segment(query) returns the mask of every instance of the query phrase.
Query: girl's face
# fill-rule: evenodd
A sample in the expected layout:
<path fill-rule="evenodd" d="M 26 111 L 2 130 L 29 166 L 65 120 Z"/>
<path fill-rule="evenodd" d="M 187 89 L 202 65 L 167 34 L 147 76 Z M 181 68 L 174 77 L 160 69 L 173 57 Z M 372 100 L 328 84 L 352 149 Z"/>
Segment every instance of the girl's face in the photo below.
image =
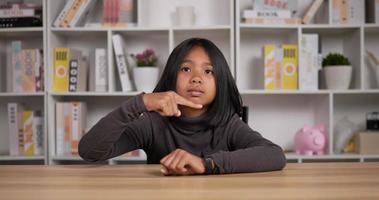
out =
<path fill-rule="evenodd" d="M 215 97 L 216 93 L 216 82 L 213 70 L 212 64 L 207 54 L 203 48 L 199 46 L 195 46 L 188 54 L 184 59 L 180 66 L 179 65 L 180 69 L 177 76 L 176 89 L 176 93 L 193 102 L 199 104 L 203 105 L 203 108 L 205 108 L 212 103 Z"/>

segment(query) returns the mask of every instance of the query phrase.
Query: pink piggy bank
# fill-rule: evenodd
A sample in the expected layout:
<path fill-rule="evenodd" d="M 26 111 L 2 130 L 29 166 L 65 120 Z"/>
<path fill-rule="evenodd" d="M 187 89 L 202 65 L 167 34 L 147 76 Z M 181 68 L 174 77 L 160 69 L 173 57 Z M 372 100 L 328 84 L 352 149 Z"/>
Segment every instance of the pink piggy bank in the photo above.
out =
<path fill-rule="evenodd" d="M 308 155 L 323 155 L 324 153 L 324 148 L 326 144 L 325 131 L 325 126 L 323 125 L 318 125 L 313 127 L 308 125 L 306 125 L 298 131 L 295 136 L 295 146 L 296 152 L 297 154 Z"/>

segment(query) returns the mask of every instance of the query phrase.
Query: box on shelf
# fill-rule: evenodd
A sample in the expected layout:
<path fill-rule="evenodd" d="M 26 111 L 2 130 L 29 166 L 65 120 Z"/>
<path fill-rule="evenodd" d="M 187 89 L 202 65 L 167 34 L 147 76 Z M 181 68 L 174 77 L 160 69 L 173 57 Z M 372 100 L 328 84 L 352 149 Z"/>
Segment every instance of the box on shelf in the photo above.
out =
<path fill-rule="evenodd" d="M 366 7 L 366 14 L 367 22 L 370 23 L 374 23 L 379 24 L 379 0 L 369 0 L 365 2 L 367 3 Z"/>
<path fill-rule="evenodd" d="M 358 133 L 357 133 L 355 138 L 356 148 L 356 152 L 360 154 L 379 154 L 379 132 L 377 131 L 363 131 Z"/>

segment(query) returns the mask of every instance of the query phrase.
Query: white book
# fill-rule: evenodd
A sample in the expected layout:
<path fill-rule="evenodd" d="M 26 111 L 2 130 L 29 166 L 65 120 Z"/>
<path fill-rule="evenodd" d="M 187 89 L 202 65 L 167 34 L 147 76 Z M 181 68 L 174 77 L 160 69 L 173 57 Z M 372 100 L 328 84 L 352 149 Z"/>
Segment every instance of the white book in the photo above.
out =
<path fill-rule="evenodd" d="M 95 5 L 96 4 L 96 0 L 85 0 L 81 5 L 79 9 L 72 20 L 70 21 L 69 26 L 70 27 L 75 27 L 79 25 L 83 24 L 83 22 Z"/>
<path fill-rule="evenodd" d="M 126 55 L 125 57 L 123 42 L 122 37 L 118 34 L 116 34 L 112 36 L 114 50 L 116 59 L 115 58 L 118 71 L 121 84 L 122 91 L 126 92 L 127 91 L 131 91 L 133 90 L 131 81 L 126 60 Z"/>
<path fill-rule="evenodd" d="M 349 21 L 349 24 L 363 24 L 365 21 L 365 1 L 361 0 L 348 0 Z"/>
<path fill-rule="evenodd" d="M 18 131 L 18 124 L 21 123 L 19 120 L 18 114 L 20 111 L 17 103 L 8 103 L 8 124 L 9 144 L 9 153 L 11 156 L 15 156 L 20 155 L 19 149 L 19 145 L 18 138 L 19 140 Z"/>
<path fill-rule="evenodd" d="M 298 3 L 296 0 L 275 0 L 275 3 L 273 0 L 269 1 L 265 0 L 252 0 L 254 10 L 290 10 L 294 12 L 296 12 L 297 11 Z"/>
<path fill-rule="evenodd" d="M 77 154 L 78 152 L 78 148 L 79 142 L 81 138 L 84 134 L 86 129 L 86 118 L 85 116 L 87 111 L 86 104 L 85 102 L 71 102 L 72 115 L 71 120 L 71 153 L 73 154 Z"/>
<path fill-rule="evenodd" d="M 57 102 L 55 108 L 56 106 L 55 117 L 55 123 L 56 141 L 56 155 L 64 155 L 64 114 L 63 116 L 64 103 L 60 102 Z"/>
<path fill-rule="evenodd" d="M 242 12 L 242 18 L 255 18 L 259 17 L 266 18 L 289 18 L 293 17 L 290 15 L 292 14 L 290 10 L 257 10 L 247 9 Z"/>
<path fill-rule="evenodd" d="M 90 91 L 102 92 L 106 92 L 108 88 L 108 77 L 107 62 L 107 58 L 106 49 L 101 48 L 97 48 L 91 53 L 90 60 L 91 65 L 90 70 L 90 85 Z"/>
<path fill-rule="evenodd" d="M 33 138 L 34 154 L 37 155 L 43 155 L 43 143 L 44 145 L 43 138 L 44 140 L 43 131 L 43 118 L 40 111 L 36 111 L 34 116 L 33 123 Z"/>
<path fill-rule="evenodd" d="M 64 19 L 65 17 L 75 0 L 66 0 L 66 3 L 64 7 L 61 11 L 60 13 L 55 20 L 53 24 L 54 27 L 59 27 L 59 26 Z"/>
<path fill-rule="evenodd" d="M 299 90 L 308 90 L 313 91 L 318 90 L 318 73 L 321 67 L 319 62 L 318 45 L 318 34 L 303 34 L 301 37 L 301 43 L 300 47 L 301 55 L 299 58 L 300 65 L 299 66 Z"/>

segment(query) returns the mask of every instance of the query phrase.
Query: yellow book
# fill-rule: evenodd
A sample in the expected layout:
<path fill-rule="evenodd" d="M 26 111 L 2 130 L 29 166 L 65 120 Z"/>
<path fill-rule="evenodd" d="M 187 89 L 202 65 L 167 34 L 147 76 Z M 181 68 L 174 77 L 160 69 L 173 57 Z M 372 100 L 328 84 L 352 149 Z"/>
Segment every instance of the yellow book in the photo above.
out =
<path fill-rule="evenodd" d="M 24 155 L 28 155 L 29 156 L 34 155 L 34 151 L 33 134 L 33 111 L 23 111 L 22 113 L 22 117 L 24 136 Z"/>
<path fill-rule="evenodd" d="M 297 90 L 298 88 L 298 49 L 297 45 L 294 45 L 288 44 L 286 45 L 282 45 L 283 51 L 283 63 L 282 76 L 282 80 L 283 84 L 282 85 L 282 89 L 289 90 Z"/>
<path fill-rule="evenodd" d="M 68 91 L 69 81 L 69 49 L 67 48 L 55 48 L 54 51 L 54 73 L 53 77 L 54 81 L 53 87 L 53 91 L 58 92 L 66 92 Z"/>
<path fill-rule="evenodd" d="M 275 49 L 276 47 L 277 46 L 269 44 L 271 45 L 264 45 L 264 86 L 265 90 L 271 90 L 275 89 Z"/>

